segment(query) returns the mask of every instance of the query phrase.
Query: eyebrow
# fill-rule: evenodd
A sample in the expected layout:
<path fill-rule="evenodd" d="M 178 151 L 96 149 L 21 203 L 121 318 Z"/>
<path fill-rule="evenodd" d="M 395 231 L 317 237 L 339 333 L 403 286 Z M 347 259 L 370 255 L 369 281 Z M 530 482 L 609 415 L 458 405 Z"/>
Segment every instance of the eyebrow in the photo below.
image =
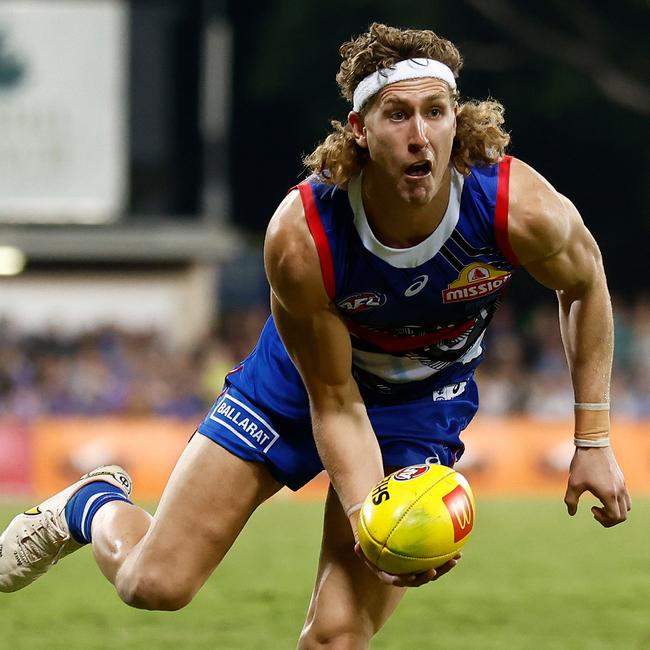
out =
<path fill-rule="evenodd" d="M 381 99 L 381 103 L 385 105 L 388 104 L 400 104 L 409 103 L 407 99 L 403 98 L 396 94 L 389 94 Z M 448 92 L 441 92 L 439 93 L 431 94 L 423 98 L 423 102 L 426 103 L 436 101 L 442 98 L 448 98 Z"/>

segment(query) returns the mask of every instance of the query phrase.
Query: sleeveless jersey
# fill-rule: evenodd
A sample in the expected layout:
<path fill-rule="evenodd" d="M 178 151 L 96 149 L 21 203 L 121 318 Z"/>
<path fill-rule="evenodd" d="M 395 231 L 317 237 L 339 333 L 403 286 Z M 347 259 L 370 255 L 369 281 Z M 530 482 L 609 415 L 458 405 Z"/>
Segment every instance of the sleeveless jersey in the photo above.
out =
<path fill-rule="evenodd" d="M 310 178 L 298 185 L 307 222 L 317 248 L 325 288 L 350 332 L 353 362 L 352 372 L 367 405 L 380 405 L 419 399 L 428 393 L 443 394 L 446 387 L 469 380 L 483 355 L 482 338 L 518 263 L 508 241 L 507 228 L 510 157 L 506 157 L 497 165 L 472 167 L 467 178 L 452 169 L 450 199 L 445 213 L 435 232 L 417 245 L 403 250 L 386 247 L 374 237 L 366 217 L 361 198 L 361 177 L 352 178 L 346 189 Z M 272 317 L 268 318 L 254 352 L 228 376 L 228 382 L 279 415 L 309 419 L 307 392 L 279 337 Z"/>

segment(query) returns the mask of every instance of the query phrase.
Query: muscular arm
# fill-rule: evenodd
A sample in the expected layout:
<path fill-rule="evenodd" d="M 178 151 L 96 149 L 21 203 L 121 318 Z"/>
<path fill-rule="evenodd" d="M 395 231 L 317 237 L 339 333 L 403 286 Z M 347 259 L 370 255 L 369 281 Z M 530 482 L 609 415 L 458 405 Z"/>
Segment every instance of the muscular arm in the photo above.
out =
<path fill-rule="evenodd" d="M 383 476 L 383 466 L 379 447 L 356 383 L 351 374 L 352 356 L 350 337 L 346 327 L 325 292 L 317 252 L 307 226 L 298 192 L 294 192 L 280 205 L 269 226 L 265 244 L 265 265 L 271 288 L 271 306 L 276 325 L 286 348 L 301 375 L 309 396 L 314 437 L 320 456 L 345 510 L 364 500 L 369 491 Z"/>
<path fill-rule="evenodd" d="M 574 388 L 576 402 L 608 402 L 613 348 L 613 319 L 606 279 L 598 246 L 570 201 L 556 192 L 543 178 L 519 161 L 513 159 L 511 182 L 510 233 L 511 243 L 525 269 L 541 283 L 557 292 L 560 309 L 560 328 Z"/>
<path fill-rule="evenodd" d="M 280 205 L 269 226 L 265 243 L 265 265 L 271 288 L 271 307 L 276 326 L 289 354 L 301 375 L 309 396 L 313 434 L 320 457 L 348 517 L 356 542 L 359 505 L 384 474 L 381 452 L 356 383 L 352 376 L 352 349 L 348 330 L 326 294 L 315 245 L 307 226 L 302 205 L 298 193 L 294 192 Z M 383 583 L 400 587 L 414 587 L 439 578 L 455 566 L 458 556 L 441 567 L 418 574 L 390 575 L 373 566 L 363 555 L 357 542 L 355 550 Z"/>
<path fill-rule="evenodd" d="M 613 322 L 611 304 L 599 249 L 573 204 L 554 190 L 543 178 L 522 162 L 513 159 L 511 173 L 509 219 L 509 234 L 512 247 L 527 271 L 542 284 L 556 291 L 559 303 L 561 333 L 573 385 L 576 403 L 608 403 L 613 349 Z M 600 448 L 577 448 L 572 465 L 566 499 L 569 514 L 575 514 L 579 497 L 586 489 L 595 494 L 603 503 L 604 508 L 594 508 L 594 515 L 601 524 L 610 526 L 625 520 L 630 503 L 621 474 L 610 447 Z M 576 411 L 576 432 L 593 427 L 594 412 Z M 596 413 L 606 431 L 610 426 L 605 412 Z"/>

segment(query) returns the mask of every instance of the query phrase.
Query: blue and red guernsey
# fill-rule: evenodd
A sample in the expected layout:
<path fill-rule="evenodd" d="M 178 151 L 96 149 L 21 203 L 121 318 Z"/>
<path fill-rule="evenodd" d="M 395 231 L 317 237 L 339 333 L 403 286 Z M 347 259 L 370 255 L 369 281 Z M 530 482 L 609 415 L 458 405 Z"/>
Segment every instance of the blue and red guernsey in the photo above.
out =
<path fill-rule="evenodd" d="M 361 177 L 352 178 L 346 189 L 309 178 L 298 186 L 308 225 L 317 247 L 325 289 L 350 331 L 353 354 L 353 374 L 368 405 L 415 399 L 470 378 L 483 355 L 482 338 L 518 263 L 508 241 L 507 228 L 510 157 L 505 157 L 498 165 L 473 167 L 467 178 L 452 169 L 449 205 L 438 227 L 427 239 L 405 250 L 386 247 L 374 237 L 366 217 L 361 198 Z M 307 395 L 304 386 L 277 333 L 272 317 L 268 319 L 257 346 L 239 370 L 228 377 L 230 382 L 280 415 L 309 418 Z"/>

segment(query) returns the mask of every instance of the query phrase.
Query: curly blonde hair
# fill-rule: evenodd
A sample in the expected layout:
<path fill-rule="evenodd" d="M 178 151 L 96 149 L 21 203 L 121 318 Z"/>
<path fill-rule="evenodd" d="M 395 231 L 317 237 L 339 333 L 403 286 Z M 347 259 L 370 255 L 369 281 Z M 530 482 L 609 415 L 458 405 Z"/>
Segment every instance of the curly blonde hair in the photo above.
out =
<path fill-rule="evenodd" d="M 361 80 L 375 71 L 387 68 L 404 59 L 423 57 L 437 60 L 447 65 L 457 77 L 463 63 L 461 55 L 454 44 L 429 30 L 400 29 L 373 22 L 366 33 L 342 45 L 340 51 L 342 62 L 336 78 L 343 97 L 351 102 L 355 88 Z M 470 165 L 477 163 L 493 164 L 501 159 L 510 140 L 509 134 L 503 129 L 504 117 L 504 108 L 499 102 L 492 100 L 479 101 L 472 100 L 460 103 L 457 116 L 457 128 L 451 155 L 451 163 L 461 174 L 468 175 Z M 334 130 L 303 161 L 307 168 L 332 184 L 344 185 L 362 170 L 368 159 L 368 151 L 356 143 L 350 126 L 334 119 L 331 123 Z M 451 99 L 458 100 L 455 91 Z M 367 111 L 368 105 L 361 112 Z"/>

